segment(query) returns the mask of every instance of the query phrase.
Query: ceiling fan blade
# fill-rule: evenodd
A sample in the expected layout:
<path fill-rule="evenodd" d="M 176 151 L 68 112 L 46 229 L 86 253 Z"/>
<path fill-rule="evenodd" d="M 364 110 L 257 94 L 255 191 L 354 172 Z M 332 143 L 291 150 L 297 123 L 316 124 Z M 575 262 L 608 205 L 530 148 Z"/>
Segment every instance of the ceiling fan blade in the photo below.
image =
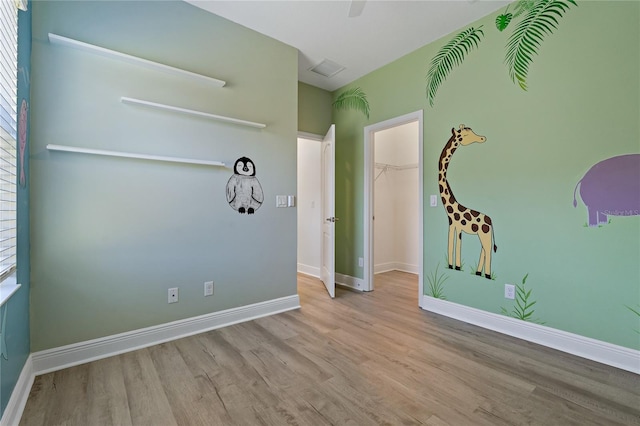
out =
<path fill-rule="evenodd" d="M 366 1 L 367 0 L 351 0 L 350 5 L 349 13 L 348 17 L 356 17 L 360 16 L 364 8 Z"/>

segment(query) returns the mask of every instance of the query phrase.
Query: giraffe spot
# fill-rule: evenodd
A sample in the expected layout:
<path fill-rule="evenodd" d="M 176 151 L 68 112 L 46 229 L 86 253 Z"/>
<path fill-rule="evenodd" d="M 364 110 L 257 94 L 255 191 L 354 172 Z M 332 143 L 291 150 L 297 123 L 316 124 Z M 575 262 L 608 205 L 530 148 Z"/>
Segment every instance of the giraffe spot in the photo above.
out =
<path fill-rule="evenodd" d="M 475 221 L 480 222 L 481 219 L 479 217 L 475 219 L 477 220 Z"/>
<path fill-rule="evenodd" d="M 453 196 L 452 195 L 449 199 L 449 203 L 452 204 L 456 203 L 455 202 L 455 200 Z"/>
<path fill-rule="evenodd" d="M 469 221 L 470 221 L 472 220 L 471 216 L 469 212 L 465 212 L 467 213 L 464 213 L 464 218 L 468 220 Z"/>
<path fill-rule="evenodd" d="M 449 190 L 445 188 L 444 190 L 444 194 L 448 195 L 449 194 Z"/>
<path fill-rule="evenodd" d="M 467 209 L 464 206 L 460 205 L 458 205 L 458 210 L 461 212 L 463 212 Z"/>
<path fill-rule="evenodd" d="M 448 213 L 452 213 L 454 209 L 453 208 L 451 205 L 448 205 L 446 209 Z"/>
<path fill-rule="evenodd" d="M 470 212 L 472 213 L 470 214 L 474 216 L 472 217 L 477 217 L 481 214 L 477 211 L 471 210 Z"/>
<path fill-rule="evenodd" d="M 454 213 L 454 218 L 457 222 L 460 218 L 460 217 L 459 213 Z"/>
<path fill-rule="evenodd" d="M 467 222 L 465 222 L 467 221 L 463 219 L 461 222 L 461 223 L 463 226 L 466 225 Z"/>
<path fill-rule="evenodd" d="M 452 225 L 452 221 L 451 217 L 448 217 L 449 225 L 451 226 Z"/>
<path fill-rule="evenodd" d="M 490 218 L 490 217 L 485 215 L 485 218 L 484 219 L 486 224 L 491 225 L 492 223 L 491 219 Z"/>
<path fill-rule="evenodd" d="M 439 189 L 440 193 L 443 193 L 444 189 L 442 185 L 439 185 Z"/>
<path fill-rule="evenodd" d="M 471 225 L 471 228 L 473 232 L 477 232 L 478 230 L 478 225 L 474 223 L 474 224 Z"/>
<path fill-rule="evenodd" d="M 482 225 L 482 230 L 484 233 L 488 233 L 490 230 L 490 226 L 485 224 Z"/>

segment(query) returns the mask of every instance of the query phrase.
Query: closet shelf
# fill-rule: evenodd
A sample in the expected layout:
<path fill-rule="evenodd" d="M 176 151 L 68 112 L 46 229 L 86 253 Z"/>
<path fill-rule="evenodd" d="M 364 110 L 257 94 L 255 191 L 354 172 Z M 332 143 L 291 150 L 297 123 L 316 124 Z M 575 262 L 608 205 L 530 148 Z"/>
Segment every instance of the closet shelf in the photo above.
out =
<path fill-rule="evenodd" d="M 262 129 L 266 127 L 266 124 L 248 121 L 231 117 L 222 116 L 200 111 L 169 105 L 133 98 L 127 97 L 121 97 L 121 102 L 125 103 L 132 104 L 175 112 L 189 115 L 193 115 L 240 125 Z"/>
<path fill-rule="evenodd" d="M 213 166 L 226 167 L 225 162 L 216 161 L 202 160 L 181 158 L 142 154 L 131 153 L 114 151 L 67 146 L 63 145 L 48 144 L 46 148 L 51 151 L 55 151 L 70 152 L 106 156 L 119 157 L 158 161 L 169 162 L 192 164 Z"/>
<path fill-rule="evenodd" d="M 186 77 L 196 81 L 203 81 L 209 84 L 219 87 L 223 87 L 227 82 L 215 78 L 192 72 L 134 56 L 94 45 L 51 33 L 48 34 L 50 43 L 62 45 L 63 46 L 77 48 L 86 51 L 88 51 L 112 58 L 123 60 L 130 63 L 144 66 L 170 74 Z"/>

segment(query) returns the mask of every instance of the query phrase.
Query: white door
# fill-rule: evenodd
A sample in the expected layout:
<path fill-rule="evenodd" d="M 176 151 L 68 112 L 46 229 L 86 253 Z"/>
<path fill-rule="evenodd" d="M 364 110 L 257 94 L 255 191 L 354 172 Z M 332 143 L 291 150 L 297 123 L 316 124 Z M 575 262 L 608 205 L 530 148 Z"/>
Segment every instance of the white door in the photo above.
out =
<path fill-rule="evenodd" d="M 335 125 L 332 124 L 322 143 L 321 153 L 322 173 L 321 183 L 322 187 L 321 193 L 323 221 L 322 230 L 321 269 L 320 274 L 321 278 L 331 297 L 335 298 L 335 222 L 338 218 L 335 218 Z"/>

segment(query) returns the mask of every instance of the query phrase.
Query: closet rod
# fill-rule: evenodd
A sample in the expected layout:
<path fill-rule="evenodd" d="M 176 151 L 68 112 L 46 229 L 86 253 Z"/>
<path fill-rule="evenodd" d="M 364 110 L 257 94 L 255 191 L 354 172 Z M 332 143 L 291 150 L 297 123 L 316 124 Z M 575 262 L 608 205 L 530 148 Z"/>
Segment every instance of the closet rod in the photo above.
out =
<path fill-rule="evenodd" d="M 213 166 L 226 167 L 225 162 L 216 161 L 202 160 L 181 158 L 142 154 L 103 150 L 51 144 L 46 145 L 47 150 L 55 151 L 70 152 L 87 154 L 107 156 L 140 159 L 158 161 L 193 164 Z"/>

